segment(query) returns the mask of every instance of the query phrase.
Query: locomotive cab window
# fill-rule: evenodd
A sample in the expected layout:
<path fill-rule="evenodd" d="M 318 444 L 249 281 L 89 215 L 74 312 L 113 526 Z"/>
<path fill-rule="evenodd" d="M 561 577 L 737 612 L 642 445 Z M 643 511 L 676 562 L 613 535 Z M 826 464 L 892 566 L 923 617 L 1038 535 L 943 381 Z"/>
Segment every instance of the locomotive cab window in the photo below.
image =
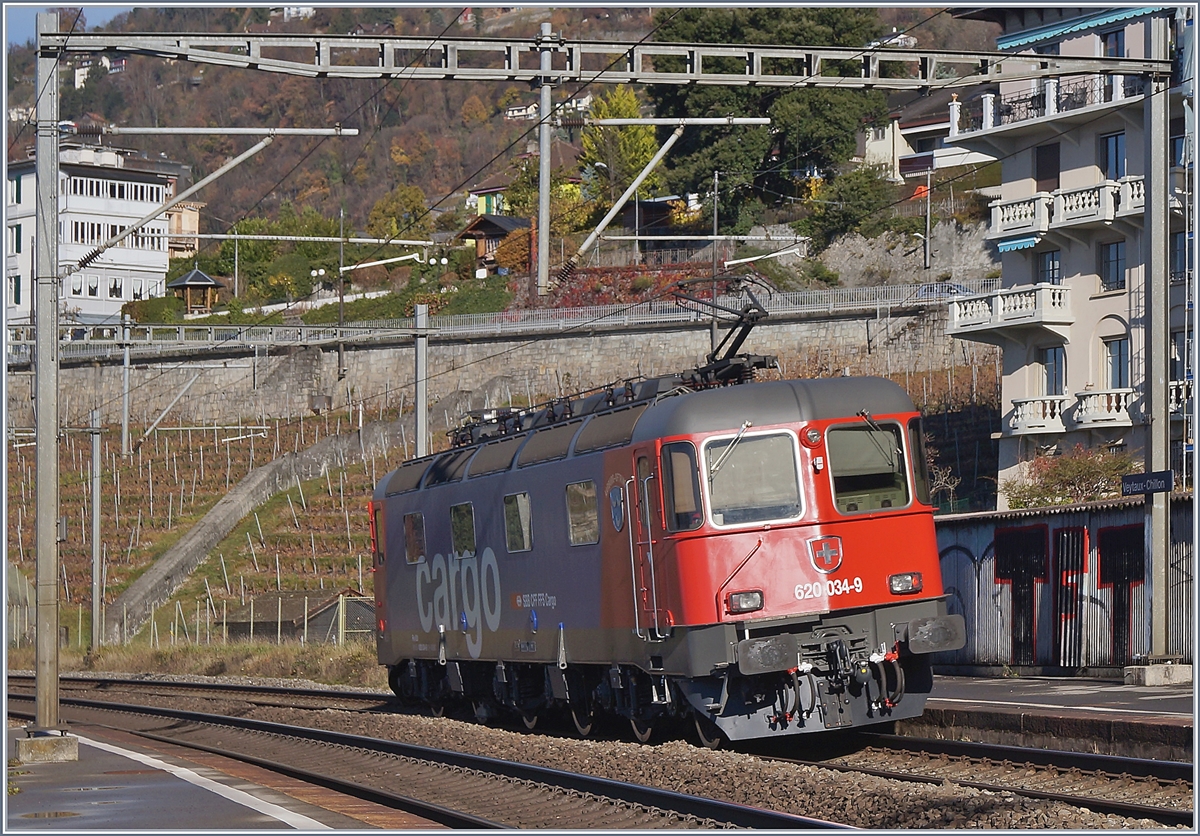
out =
<path fill-rule="evenodd" d="M 423 515 L 418 512 L 403 515 L 403 532 L 406 563 L 415 564 L 424 561 L 426 553 L 425 534 Z"/>
<path fill-rule="evenodd" d="M 456 557 L 463 558 L 474 556 L 476 548 L 474 517 L 472 504 L 468 502 L 450 506 L 450 513 L 452 547 Z"/>
<path fill-rule="evenodd" d="M 725 526 L 776 520 L 794 519 L 800 516 L 801 508 L 795 437 L 785 432 L 751 436 L 740 434 L 712 440 L 705 445 L 705 464 L 712 521 L 716 525 Z"/>
<path fill-rule="evenodd" d="M 574 546 L 598 543 L 599 536 L 598 510 L 595 483 L 590 481 L 568 484 L 565 490 L 568 518 L 569 543 Z"/>
<path fill-rule="evenodd" d="M 909 443 L 912 459 L 914 482 L 914 488 L 916 499 L 923 504 L 931 505 L 931 493 L 929 471 L 929 462 L 921 418 L 912 418 L 908 424 L 909 436 Z"/>
<path fill-rule="evenodd" d="M 528 493 L 523 492 L 505 496 L 503 501 L 507 552 L 512 553 L 529 551 L 531 547 L 531 521 L 530 502 Z"/>
<path fill-rule="evenodd" d="M 909 501 L 902 436 L 900 427 L 890 424 L 881 425 L 873 422 L 869 425 L 865 424 L 829 428 L 827 435 L 827 445 L 836 506 L 841 513 L 856 513 L 882 510 L 906 506 Z"/>
<path fill-rule="evenodd" d="M 662 449 L 662 478 L 665 504 L 664 519 L 666 530 L 671 532 L 695 530 L 702 522 L 696 451 L 690 442 L 677 442 L 664 445 Z"/>

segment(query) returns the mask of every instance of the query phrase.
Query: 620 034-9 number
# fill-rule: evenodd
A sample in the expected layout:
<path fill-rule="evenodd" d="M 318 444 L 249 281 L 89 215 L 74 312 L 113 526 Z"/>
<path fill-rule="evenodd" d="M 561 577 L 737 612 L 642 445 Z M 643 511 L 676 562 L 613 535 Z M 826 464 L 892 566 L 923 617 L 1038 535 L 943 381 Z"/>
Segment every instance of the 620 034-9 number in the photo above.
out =
<path fill-rule="evenodd" d="M 863 589 L 863 582 L 860 576 L 852 579 L 829 579 L 808 583 L 797 584 L 794 591 L 796 599 L 801 600 L 811 599 L 856 593 L 861 593 Z"/>

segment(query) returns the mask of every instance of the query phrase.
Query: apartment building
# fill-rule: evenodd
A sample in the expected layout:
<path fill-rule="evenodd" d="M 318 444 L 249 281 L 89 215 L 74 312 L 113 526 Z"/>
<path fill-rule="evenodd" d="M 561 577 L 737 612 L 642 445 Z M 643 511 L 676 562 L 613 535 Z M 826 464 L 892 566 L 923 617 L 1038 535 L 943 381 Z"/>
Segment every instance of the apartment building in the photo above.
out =
<path fill-rule="evenodd" d="M 1002 259 L 1002 285 L 996 293 L 951 302 L 949 332 L 956 337 L 1003 347 L 1002 426 L 998 428 L 1001 482 L 1017 475 L 1034 456 L 1067 451 L 1077 446 L 1126 450 L 1141 458 L 1147 442 L 1147 311 L 1145 285 L 1149 242 L 1146 219 L 1147 102 L 1145 79 L 1113 72 L 1007 82 L 973 106 L 952 101 L 950 145 L 991 153 L 1002 160 L 1001 198 L 993 203 L 989 235 Z M 1154 18 L 1168 18 L 1174 55 L 1191 53 L 1191 8 L 1165 6 L 1112 9 L 998 8 L 963 10 L 960 15 L 998 21 L 1004 28 L 996 46 L 1043 63 L 1059 56 L 1148 58 L 1148 30 Z M 1178 61 L 1168 94 L 1171 173 L 1168 182 L 1170 259 L 1169 316 L 1172 351 L 1169 388 L 1173 468 L 1182 473 L 1192 434 L 1187 417 L 1193 389 L 1189 362 L 1193 217 L 1189 192 L 1192 136 L 1185 136 L 1185 86 Z"/>
<path fill-rule="evenodd" d="M 81 271 L 68 269 L 88 253 L 174 196 L 178 183 L 189 174 L 185 166 L 163 159 L 153 159 L 131 150 L 63 142 L 60 148 L 59 193 L 59 222 L 60 316 L 66 321 L 87 324 L 116 323 L 124 302 L 164 295 L 169 256 L 168 229 L 196 230 L 200 203 L 182 203 L 111 248 Z M 32 323 L 35 240 L 35 163 L 31 153 L 28 158 L 7 165 L 6 225 L 6 306 L 8 323 Z"/>

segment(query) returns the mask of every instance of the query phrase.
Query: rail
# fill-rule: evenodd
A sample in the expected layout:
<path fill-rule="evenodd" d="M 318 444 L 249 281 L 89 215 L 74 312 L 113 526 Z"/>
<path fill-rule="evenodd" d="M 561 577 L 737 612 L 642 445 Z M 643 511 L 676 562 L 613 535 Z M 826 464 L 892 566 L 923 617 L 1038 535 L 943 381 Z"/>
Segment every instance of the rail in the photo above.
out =
<path fill-rule="evenodd" d="M 383 342 L 411 338 L 416 332 L 413 317 L 398 319 L 363 321 L 341 326 L 327 325 L 140 324 L 129 327 L 128 342 L 131 358 L 212 351 L 266 351 L 285 346 Z M 639 304 L 517 310 L 491 313 L 430 316 L 430 333 L 439 338 L 517 337 L 566 332 L 582 328 L 616 329 L 634 327 L 709 322 L 709 312 L 686 308 L 674 301 L 658 300 Z M 782 317 L 870 312 L 882 314 L 893 309 L 943 305 L 955 297 L 927 291 L 941 286 L 911 284 L 777 293 L 763 303 L 770 315 Z M 62 361 L 121 359 L 125 345 L 120 324 L 60 326 L 59 356 Z M 8 328 L 8 363 L 17 366 L 30 363 L 34 344 L 34 326 L 27 324 L 11 324 Z M 998 287 L 998 279 L 964 280 L 955 287 L 956 292 L 989 293 Z M 741 304 L 737 297 L 721 300 L 733 308 Z"/>

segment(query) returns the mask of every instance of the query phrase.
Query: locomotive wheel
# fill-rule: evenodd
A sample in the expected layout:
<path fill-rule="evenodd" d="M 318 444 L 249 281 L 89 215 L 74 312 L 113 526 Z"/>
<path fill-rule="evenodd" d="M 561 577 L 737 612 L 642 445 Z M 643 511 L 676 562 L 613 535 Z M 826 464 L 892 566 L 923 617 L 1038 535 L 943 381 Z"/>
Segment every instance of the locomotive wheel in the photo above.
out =
<path fill-rule="evenodd" d="M 721 747 L 725 738 L 720 730 L 712 721 L 698 713 L 693 713 L 694 724 L 701 746 L 708 749 L 715 750 Z"/>
<path fill-rule="evenodd" d="M 587 738 L 592 734 L 595 724 L 596 717 L 594 708 L 590 700 L 586 699 L 582 702 L 572 704 L 570 710 L 571 715 L 577 734 L 582 738 Z"/>
<path fill-rule="evenodd" d="M 630 719 L 632 732 L 637 742 L 644 744 L 649 742 L 653 732 L 653 724 L 634 717 Z"/>

